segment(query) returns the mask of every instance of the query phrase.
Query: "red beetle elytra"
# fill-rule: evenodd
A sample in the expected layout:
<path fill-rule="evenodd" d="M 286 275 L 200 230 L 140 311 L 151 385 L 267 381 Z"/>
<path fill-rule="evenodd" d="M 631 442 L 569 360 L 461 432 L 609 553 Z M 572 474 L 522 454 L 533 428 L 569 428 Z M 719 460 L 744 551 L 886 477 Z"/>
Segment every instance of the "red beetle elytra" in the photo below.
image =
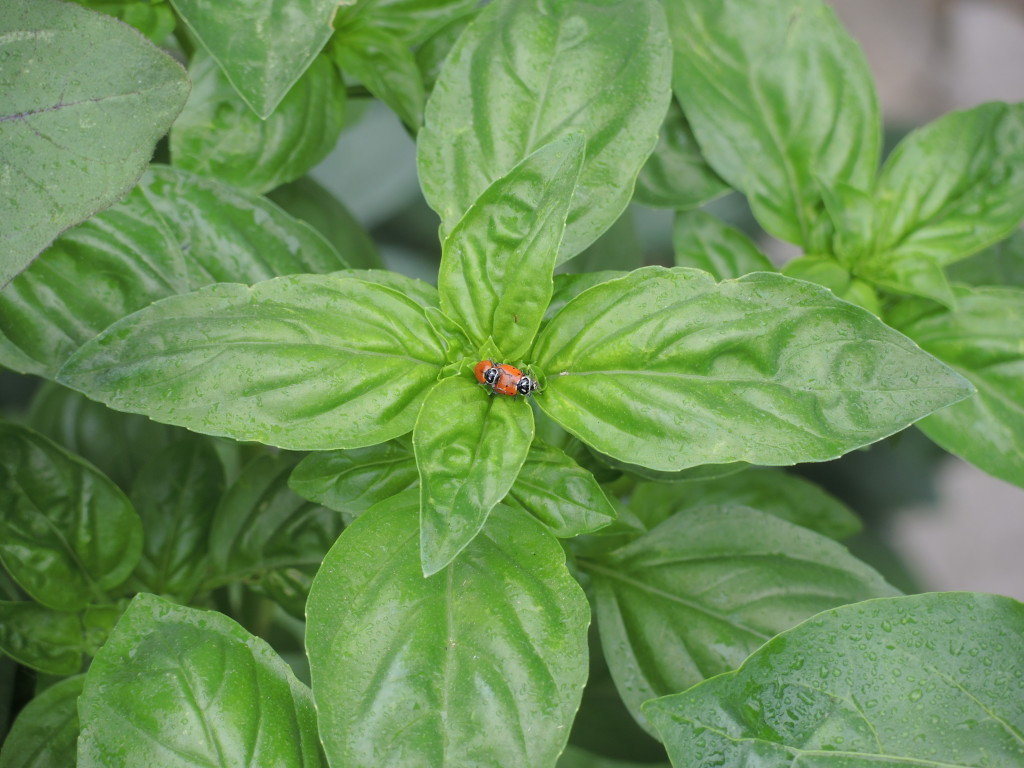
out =
<path fill-rule="evenodd" d="M 474 373 L 478 381 L 482 384 L 489 387 L 493 393 L 516 397 L 517 395 L 528 396 L 538 388 L 538 383 L 531 377 L 523 374 L 520 370 L 508 364 L 500 364 L 488 360 L 477 363 L 474 369 Z"/>

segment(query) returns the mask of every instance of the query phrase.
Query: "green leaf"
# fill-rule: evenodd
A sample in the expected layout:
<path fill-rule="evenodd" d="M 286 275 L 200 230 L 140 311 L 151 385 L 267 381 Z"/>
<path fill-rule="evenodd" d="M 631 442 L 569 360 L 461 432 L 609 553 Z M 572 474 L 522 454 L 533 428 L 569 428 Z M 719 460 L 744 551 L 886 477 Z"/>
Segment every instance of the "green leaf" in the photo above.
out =
<path fill-rule="evenodd" d="M 288 665 L 261 639 L 253 636 L 223 614 L 175 605 L 152 595 L 140 594 L 134 599 L 88 671 L 79 703 L 81 733 L 78 744 L 78 768 L 106 768 L 112 765 L 159 765 L 167 768 L 248 765 L 314 768 L 323 765 L 319 748 L 315 711 L 310 690 L 296 680 Z"/>
<path fill-rule="evenodd" d="M 354 278 L 386 287 L 403 294 L 425 308 L 437 308 L 441 305 L 438 290 L 432 285 L 422 280 L 385 269 L 347 269 L 331 272 L 332 276 L 347 278 Z"/>
<path fill-rule="evenodd" d="M 82 347 L 61 370 L 60 381 L 114 407 L 199 431 L 297 449 L 362 448 L 409 432 L 429 385 L 434 382 L 444 361 L 444 350 L 417 303 L 390 289 L 359 280 L 298 274 L 248 286 L 219 283 L 189 294 L 167 298 L 122 320 Z"/>
<path fill-rule="evenodd" d="M 745 234 L 702 210 L 677 213 L 673 227 L 673 245 L 676 266 L 699 268 L 710 273 L 718 280 L 737 278 L 752 272 L 763 271 L 776 271 L 771 262 Z"/>
<path fill-rule="evenodd" d="M 182 109 L 190 87 L 183 69 L 132 29 L 107 16 L 54 0 L 6 0 L 0 24 L 0 92 L 5 94 L 0 110 L 0 206 L 4 211 L 4 230 L 0 255 L 0 289 L 26 267 L 61 232 L 122 198 L 143 172 L 158 141 Z"/>
<path fill-rule="evenodd" d="M 470 208 L 443 242 L 438 284 L 442 311 L 466 329 L 472 342 L 482 347 L 490 337 L 498 344 L 505 360 L 518 360 L 528 351 L 551 297 L 553 269 L 579 175 L 585 147 L 581 134 L 571 134 L 539 149 L 490 186 Z"/>
<path fill-rule="evenodd" d="M 369 234 L 346 207 L 328 190 L 321 186 L 312 176 L 304 176 L 294 181 L 274 189 L 266 196 L 290 215 L 309 224 L 326 238 L 347 263 L 356 268 L 379 269 L 384 267 L 376 246 Z"/>
<path fill-rule="evenodd" d="M 853 276 L 847 267 L 843 266 L 836 258 L 829 256 L 804 255 L 790 261 L 784 266 L 782 273 L 789 277 L 819 284 L 831 290 L 836 296 L 866 309 L 876 316 L 881 316 L 883 311 L 881 300 L 871 283 Z"/>
<path fill-rule="evenodd" d="M 31 700 L 18 715 L 0 750 L 0 768 L 57 768 L 76 765 L 77 740 L 79 732 L 77 701 L 84 685 L 84 676 L 76 676 L 56 683 Z"/>
<path fill-rule="evenodd" d="M 596 285 L 615 279 L 627 276 L 631 272 L 623 270 L 603 270 L 595 272 L 588 272 L 577 274 L 558 274 L 554 276 L 554 285 L 551 300 L 545 313 L 545 321 L 549 321 L 570 301 L 586 290 Z"/>
<path fill-rule="evenodd" d="M 176 428 L 154 422 L 144 417 L 117 412 L 74 391 L 51 382 L 45 382 L 33 398 L 27 421 L 27 425 L 93 465 L 113 481 L 121 489 L 129 491 L 141 467 L 155 454 L 181 437 L 182 432 Z"/>
<path fill-rule="evenodd" d="M 334 21 L 334 27 L 341 31 L 353 26 L 373 27 L 385 32 L 411 46 L 418 46 L 450 22 L 473 12 L 479 0 L 358 0 L 338 6 Z"/>
<path fill-rule="evenodd" d="M 665 741 L 674 765 L 702 767 L 755 764 L 762 768 L 781 768 L 796 765 L 862 768 L 917 766 L 985 766 L 989 768 L 1014 768 L 1024 761 L 1021 733 L 1024 728 L 1024 699 L 1021 695 L 1019 639 L 1024 633 L 1024 605 L 1007 597 L 967 593 L 946 593 L 873 600 L 830 610 L 769 641 L 737 670 L 710 680 L 689 691 L 648 703 L 643 709 Z"/>
<path fill-rule="evenodd" d="M 673 87 L 708 162 L 727 183 L 745 194 L 758 221 L 769 233 L 820 254 L 828 251 L 830 232 L 819 189 L 843 182 L 862 189 L 872 188 L 881 145 L 881 123 L 872 79 L 862 52 L 837 21 L 834 12 L 819 0 L 736 0 L 725 6 L 718 0 L 666 0 L 674 52 Z"/>
<path fill-rule="evenodd" d="M 212 573 L 210 586 L 245 580 L 249 586 L 268 595 L 295 616 L 302 618 L 311 582 L 324 557 L 343 529 L 341 514 L 301 498 L 288 488 L 288 478 L 295 467 L 297 458 L 291 455 L 262 455 L 248 465 L 222 499 L 214 514 L 209 538 Z"/>
<path fill-rule="evenodd" d="M 419 480 L 415 459 L 411 448 L 403 439 L 352 450 L 315 452 L 310 454 L 297 465 L 288 480 L 289 487 L 302 497 L 341 513 L 347 523 L 375 504 L 417 485 Z"/>
<path fill-rule="evenodd" d="M 673 99 L 661 130 L 657 146 L 642 168 L 637 180 L 634 195 L 634 201 L 653 207 L 681 210 L 694 209 L 729 192 L 730 188 L 711 167 L 701 153 L 689 124 L 677 101 Z"/>
<path fill-rule="evenodd" d="M 353 76 L 397 114 L 409 129 L 415 132 L 422 123 L 426 95 L 421 73 L 411 50 L 404 41 L 377 26 L 358 24 L 340 30 L 332 39 L 329 50 L 333 60 L 342 71 Z"/>
<path fill-rule="evenodd" d="M 285 274 L 334 271 L 348 265 L 319 234 L 264 199 L 178 169 L 155 165 L 125 200 L 64 235 L 0 295 L 0 362 L 13 369 L 52 378 L 75 350 L 111 324 L 161 298 L 190 291 L 215 282 L 256 282 Z"/>
<path fill-rule="evenodd" d="M 475 16 L 476 9 L 472 9 L 450 19 L 420 45 L 415 50 L 415 60 L 420 70 L 425 89 L 428 93 L 432 90 L 439 76 L 447 56 L 457 40 Z M 472 3 L 476 6 L 476 0 Z"/>
<path fill-rule="evenodd" d="M 345 767 L 481 765 L 515 768 L 552 765 L 565 744 L 587 673 L 586 629 L 589 619 L 585 596 L 566 568 L 564 553 L 556 540 L 526 514 L 497 506 L 483 531 L 445 571 L 424 579 L 421 570 L 417 493 L 411 490 L 373 507 L 344 532 L 327 557 L 310 594 L 306 640 L 323 744 L 332 764 Z"/>
<path fill-rule="evenodd" d="M 580 561 L 580 567 L 591 575 L 596 597 L 597 622 L 606 659 L 621 696 L 638 722 L 651 730 L 639 708 L 648 699 L 682 690 L 738 666 L 744 658 L 775 634 L 824 609 L 869 598 L 898 594 L 884 579 L 831 540 L 760 511 L 741 506 L 725 505 L 682 510 L 638 539 L 596 561 Z"/>
<path fill-rule="evenodd" d="M 504 503 L 527 510 L 559 538 L 567 538 L 596 531 L 610 524 L 617 517 L 616 512 L 593 475 L 581 467 L 560 449 L 535 440 Z"/>
<path fill-rule="evenodd" d="M 952 310 L 923 301 L 907 302 L 896 308 L 889 318 L 890 322 L 974 384 L 977 389 L 976 396 L 929 416 L 918 425 L 931 439 L 947 450 L 967 460 L 996 477 L 1024 487 L 1024 346 L 1021 342 L 1021 329 L 1024 325 L 1024 290 L 1016 288 L 968 288 L 962 285 L 956 292 L 956 308 Z"/>
<path fill-rule="evenodd" d="M 250 3 L 224 3 L 217 0 L 171 0 L 177 12 L 223 70 L 227 79 L 259 118 L 267 118 L 311 65 L 332 34 L 331 21 L 339 0 L 272 0 L 254 5 Z"/>
<path fill-rule="evenodd" d="M 951 280 L 980 286 L 987 285 L 1009 287 L 1024 288 L 1024 229 L 1020 229 L 1006 239 L 979 253 L 950 265 L 946 270 Z"/>
<path fill-rule="evenodd" d="M 205 579 L 211 518 L 224 490 L 225 481 L 223 468 L 210 440 L 196 435 L 188 435 L 161 451 L 155 452 L 139 474 L 132 489 L 131 496 L 143 524 L 143 545 L 142 558 L 132 575 L 142 588 L 137 591 L 148 591 L 173 596 L 179 602 L 187 603 Z"/>
<path fill-rule="evenodd" d="M 1010 235 L 1024 217 L 1024 105 L 993 102 L 962 112 L 953 112 L 908 135 L 887 159 L 877 185 L 878 223 L 877 251 L 890 253 L 892 258 L 924 259 L 939 266 L 954 262 Z"/>
<path fill-rule="evenodd" d="M 702 464 L 741 461 L 772 465 L 826 460 L 896 432 L 920 418 L 971 393 L 967 382 L 866 311 L 841 301 L 823 288 L 771 273 L 757 273 L 718 284 L 707 274 L 695 270 L 648 267 L 589 289 L 570 301 L 543 330 L 534 348 L 534 363 L 544 374 L 538 406 L 565 429 L 598 450 L 620 460 L 662 470 L 676 470 Z"/>
<path fill-rule="evenodd" d="M 0 650 L 23 665 L 47 674 L 63 676 L 77 673 L 82 668 L 82 654 L 94 655 L 104 642 L 123 611 L 116 605 L 89 606 L 79 611 L 58 611 L 33 602 L 16 602 L 0 601 Z"/>
<path fill-rule="evenodd" d="M 55 610 L 74 611 L 92 602 L 108 602 L 107 592 L 123 583 L 139 560 L 142 534 L 139 519 L 128 498 L 107 478 L 90 465 L 45 438 L 21 426 L 0 422 L 0 561 L 21 587 L 37 601 Z"/>
<path fill-rule="evenodd" d="M 486 188 L 539 148 L 571 133 L 584 132 L 588 149 L 558 257 L 560 263 L 579 253 L 613 223 L 629 202 L 635 178 L 652 149 L 669 101 L 670 50 L 660 4 L 646 0 L 571 0 L 552 5 L 541 0 L 503 1 L 485 7 L 455 44 L 427 104 L 425 124 L 418 137 L 417 159 L 421 184 L 428 203 L 440 214 L 443 239 Z"/>
<path fill-rule="evenodd" d="M 112 16 L 136 28 L 152 42 L 158 45 L 164 42 L 176 27 L 176 18 L 169 4 L 160 0 L 78 0 L 70 0 L 91 9 Z"/>
<path fill-rule="evenodd" d="M 905 252 L 893 253 L 883 252 L 866 259 L 854 267 L 859 277 L 888 290 L 932 299 L 952 307 L 954 300 L 953 291 L 942 267 L 928 256 Z"/>
<path fill-rule="evenodd" d="M 657 763 L 625 761 L 593 754 L 576 746 L 569 744 L 557 763 L 557 768 L 670 768 L 669 763 Z"/>
<path fill-rule="evenodd" d="M 214 61 L 208 57 L 196 56 L 190 70 L 194 90 L 170 133 L 170 151 L 175 166 L 224 181 L 242 189 L 260 193 L 301 177 L 333 149 L 343 126 L 345 111 L 345 86 L 337 70 L 326 56 L 318 56 L 274 112 L 260 119 L 238 96 Z"/>
<path fill-rule="evenodd" d="M 681 510 L 705 506 L 728 504 L 751 507 L 833 539 L 842 539 L 859 532 L 862 527 L 860 521 L 848 507 L 813 483 L 798 476 L 780 470 L 750 469 L 724 477 L 700 479 L 678 484 L 640 483 L 633 491 L 630 504 L 649 530 Z"/>
<path fill-rule="evenodd" d="M 420 480 L 422 561 L 424 576 L 430 576 L 448 565 L 479 533 L 492 509 L 508 492 L 526 458 L 534 431 L 532 411 L 526 403 L 501 395 L 493 395 L 463 375 L 442 380 L 428 395 L 417 419 L 413 435 L 413 442 Z"/>
<path fill-rule="evenodd" d="M 562 266 L 565 270 L 581 274 L 613 270 L 627 271 L 641 267 L 645 260 L 644 247 L 639 240 L 632 209 L 628 208 L 606 231 L 570 262 Z"/>

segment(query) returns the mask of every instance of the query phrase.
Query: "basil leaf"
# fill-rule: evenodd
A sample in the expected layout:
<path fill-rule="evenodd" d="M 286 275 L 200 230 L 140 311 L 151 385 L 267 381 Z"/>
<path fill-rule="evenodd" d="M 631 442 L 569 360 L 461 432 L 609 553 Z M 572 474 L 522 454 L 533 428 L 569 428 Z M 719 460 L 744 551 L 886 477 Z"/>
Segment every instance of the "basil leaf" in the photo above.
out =
<path fill-rule="evenodd" d="M 573 0 L 554 5 L 538 0 L 492 3 L 483 9 L 454 45 L 426 106 L 425 123 L 418 136 L 417 157 L 420 180 L 427 201 L 440 216 L 442 237 L 446 236 L 485 189 L 542 146 L 571 133 L 584 132 L 588 148 L 557 261 L 563 262 L 580 252 L 616 220 L 630 200 L 635 177 L 652 149 L 668 104 L 670 52 L 661 5 L 647 0 L 603 0 L 598 3 Z"/>
<path fill-rule="evenodd" d="M 176 27 L 176 18 L 170 5 L 160 0 L 146 0 L 142 2 L 138 0 L 71 0 L 71 1 L 96 11 L 110 15 L 136 28 L 157 46 L 163 43 Z"/>
<path fill-rule="evenodd" d="M 698 268 L 710 273 L 718 280 L 737 278 L 752 272 L 763 271 L 776 271 L 771 262 L 745 234 L 704 211 L 690 211 L 676 214 L 673 227 L 673 243 L 676 266 Z"/>
<path fill-rule="evenodd" d="M 247 4 L 225 3 L 215 0 L 171 0 L 174 8 L 223 70 L 231 85 L 260 118 L 267 118 L 311 64 L 332 34 L 331 22 L 338 0 L 273 0 L 255 7 Z"/>
<path fill-rule="evenodd" d="M 54 0 L 6 0 L 0 26 L 5 58 L 0 63 L 0 90 L 6 95 L 0 111 L 0 162 L 5 174 L 0 201 L 4 214 L 4 245 L 0 252 L 0 288 L 6 285 L 34 259 L 61 232 L 121 199 L 146 168 L 156 143 L 181 110 L 189 91 L 188 79 L 180 66 L 133 30 L 107 16 Z"/>
<path fill-rule="evenodd" d="M 1024 631 L 1024 607 L 1007 597 L 966 593 L 947 593 L 880 599 L 828 610 L 766 643 L 737 670 L 707 681 L 684 693 L 648 703 L 643 710 L 657 728 L 675 765 L 699 766 L 756 764 L 765 768 L 780 768 L 801 764 L 857 766 L 948 765 L 1018 766 L 1022 756 L 1020 732 L 1024 723 L 1018 679 L 1010 672 L 1019 666 L 1019 639 Z"/>
<path fill-rule="evenodd" d="M 417 485 L 419 478 L 413 452 L 404 440 L 394 440 L 382 444 L 351 450 L 315 452 L 310 454 L 299 463 L 289 477 L 288 484 L 293 491 L 304 498 L 340 512 L 347 523 L 375 504 Z"/>
<path fill-rule="evenodd" d="M 0 768 L 43 768 L 76 765 L 77 740 L 79 732 L 77 701 L 84 685 L 84 676 L 76 676 L 56 683 L 28 702 L 18 715 L 0 749 Z"/>
<path fill-rule="evenodd" d="M 704 679 L 731 670 L 769 638 L 820 611 L 844 603 L 897 594 L 880 576 L 831 540 L 757 510 L 739 506 L 725 505 L 684 510 L 625 546 L 594 561 L 580 561 L 580 567 L 590 575 L 595 589 L 597 621 L 605 656 L 621 696 L 638 722 L 651 730 L 639 709 L 647 699 L 688 688 Z"/>
<path fill-rule="evenodd" d="M 601 452 L 621 460 L 661 470 L 676 470 L 700 464 L 742 462 L 777 465 L 828 459 L 877 440 L 942 407 L 968 396 L 972 389 L 966 381 L 867 312 L 839 300 L 823 288 L 767 272 L 717 284 L 705 272 L 650 267 L 588 289 L 566 305 L 541 333 L 533 350 L 535 363 L 544 375 L 538 406 L 561 426 Z"/>
<path fill-rule="evenodd" d="M 553 270 L 584 153 L 584 142 L 580 134 L 573 134 L 539 149 L 490 186 L 473 205 L 443 243 L 438 283 L 442 311 L 466 329 L 472 342 L 481 346 L 491 337 L 500 347 L 504 360 L 519 360 L 529 349 L 551 297 Z"/>
<path fill-rule="evenodd" d="M 995 286 L 1024 288 L 1024 230 L 1017 230 L 1012 236 L 977 254 L 949 265 L 946 271 L 952 280 L 979 286 L 990 285 Z"/>
<path fill-rule="evenodd" d="M 881 141 L 881 126 L 876 95 L 868 66 L 858 46 L 841 27 L 832 10 L 819 0 L 739 0 L 726 7 L 718 0 L 666 0 L 673 47 L 673 87 L 708 162 L 727 183 L 747 196 L 756 219 L 769 233 L 816 253 L 829 252 L 831 234 L 819 189 L 842 183 L 870 190 L 877 167 Z"/>
<path fill-rule="evenodd" d="M 340 30 L 359 25 L 374 27 L 391 35 L 411 46 L 418 46 L 455 18 L 460 18 L 472 12 L 477 4 L 477 0 L 364 0 L 339 6 L 334 17 L 334 28 Z"/>
<path fill-rule="evenodd" d="M 142 534 L 139 519 L 128 498 L 107 478 L 90 465 L 45 438 L 21 426 L 0 422 L 0 561 L 19 585 L 38 602 L 56 610 L 75 611 L 92 602 L 103 603 L 109 600 L 107 593 L 123 583 L 139 560 Z"/>
<path fill-rule="evenodd" d="M 55 610 L 33 602 L 18 602 L 0 601 L 0 650 L 24 666 L 52 675 L 71 675 L 80 672 L 84 647 L 82 617 L 81 613 Z"/>
<path fill-rule="evenodd" d="M 891 314 L 890 321 L 928 351 L 951 366 L 978 388 L 975 396 L 924 419 L 918 426 L 936 443 L 996 477 L 1024 487 L 1024 356 L 1020 330 L 1024 325 L 1024 290 L 1016 288 L 969 288 L 961 286 L 957 289 L 955 309 L 940 307 L 928 302 L 906 302 Z"/>
<path fill-rule="evenodd" d="M 413 442 L 420 480 L 421 516 L 421 541 L 424 576 L 430 576 L 448 565 L 478 534 L 492 509 L 508 492 L 525 460 L 534 432 L 532 411 L 527 404 L 502 395 L 493 395 L 463 375 L 443 380 L 434 387 L 424 402 L 413 433 Z"/>
<path fill-rule="evenodd" d="M 290 455 L 273 456 L 263 455 L 251 462 L 224 496 L 214 513 L 209 536 L 209 543 L 212 576 L 207 586 L 218 586 L 244 580 L 256 591 L 265 593 L 296 617 L 303 618 L 306 600 L 312 580 L 326 553 L 343 530 L 341 514 L 301 498 L 288 488 L 287 481 L 297 462 L 297 457 Z"/>
<path fill-rule="evenodd" d="M 679 511 L 704 506 L 727 504 L 751 507 L 833 539 L 843 539 L 859 532 L 862 527 L 860 520 L 846 505 L 809 481 L 785 471 L 755 468 L 717 478 L 699 479 L 676 484 L 639 483 L 633 491 L 629 504 L 650 530 Z"/>
<path fill-rule="evenodd" d="M 170 133 L 170 150 L 174 166 L 219 179 L 246 190 L 261 193 L 301 177 L 333 149 L 343 126 L 345 111 L 345 87 L 339 73 L 326 56 L 318 56 L 276 109 L 264 116 L 258 116 L 242 101 L 221 70 L 210 57 L 199 55 L 194 58 L 190 70 L 194 90 Z"/>
<path fill-rule="evenodd" d="M 685 210 L 696 208 L 729 192 L 730 188 L 711 167 L 702 154 L 688 122 L 677 101 L 673 99 L 661 129 L 658 142 L 653 152 L 644 165 L 637 179 L 634 200 L 647 206 Z"/>
<path fill-rule="evenodd" d="M 79 702 L 81 733 L 78 743 L 78 767 L 83 768 L 119 765 L 198 766 L 259 764 L 295 768 L 322 767 L 314 706 L 309 689 L 296 680 L 287 664 L 261 639 L 253 636 L 223 614 L 175 605 L 150 594 L 137 595 L 90 666 Z"/>
<path fill-rule="evenodd" d="M 309 603 L 306 641 L 324 748 L 332 764 L 355 768 L 389 765 L 481 765 L 514 767 L 552 765 L 565 745 L 587 673 L 588 606 L 582 591 L 565 567 L 565 554 L 555 539 L 527 515 L 497 506 L 482 532 L 445 571 L 424 579 L 421 570 L 417 492 L 410 491 L 376 505 L 348 528 L 328 554 L 314 582 Z"/>
<path fill-rule="evenodd" d="M 410 431 L 429 384 L 435 380 L 446 358 L 419 304 L 390 289 L 359 280 L 301 274 L 246 286 L 221 283 L 185 295 L 169 297 L 120 321 L 81 348 L 61 370 L 60 381 L 112 406 L 203 432 L 298 449 L 323 449 L 372 445 Z"/>
<path fill-rule="evenodd" d="M 154 165 L 125 200 L 64 235 L 0 295 L 0 362 L 13 369 L 52 378 L 75 350 L 111 324 L 161 298 L 194 290 L 214 282 L 256 282 L 285 274 L 333 271 L 348 265 L 319 234 L 264 199 L 178 169 Z M 255 227 L 261 232 L 258 247 L 251 236 Z"/>

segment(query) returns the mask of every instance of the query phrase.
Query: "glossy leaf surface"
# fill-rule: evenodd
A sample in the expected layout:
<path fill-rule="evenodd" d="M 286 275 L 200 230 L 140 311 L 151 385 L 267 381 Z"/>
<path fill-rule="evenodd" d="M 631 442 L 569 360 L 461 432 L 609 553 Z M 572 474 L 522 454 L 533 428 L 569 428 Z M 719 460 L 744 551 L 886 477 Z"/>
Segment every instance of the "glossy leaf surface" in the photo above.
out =
<path fill-rule="evenodd" d="M 860 531 L 862 526 L 855 514 L 844 504 L 813 483 L 797 475 L 778 470 L 754 468 L 722 476 L 671 484 L 661 483 L 641 483 L 633 491 L 630 506 L 649 529 L 656 526 L 680 510 L 706 506 L 729 504 L 749 507 L 765 512 L 833 539 L 843 539 Z"/>
<path fill-rule="evenodd" d="M 497 341 L 505 360 L 518 360 L 528 351 L 551 297 L 553 271 L 585 149 L 581 134 L 573 134 L 539 149 L 490 186 L 472 206 L 444 242 L 438 282 L 442 310 L 462 326 L 477 345 L 483 345 L 489 337 Z"/>
<path fill-rule="evenodd" d="M 768 272 L 716 284 L 706 272 L 650 267 L 588 289 L 565 306 L 544 328 L 534 348 L 534 362 L 544 373 L 538 405 L 564 428 L 598 450 L 620 460 L 662 470 L 739 461 L 775 465 L 828 459 L 891 434 L 933 411 L 968 396 L 972 389 L 963 379 L 864 310 L 841 301 L 823 288 Z"/>
<path fill-rule="evenodd" d="M 113 16 L 136 28 L 156 45 L 161 45 L 176 27 L 176 19 L 170 4 L 161 0 L 155 0 L 151 2 L 138 2 L 138 0 L 71 0 L 82 6 Z"/>
<path fill-rule="evenodd" d="M 819 0 L 736 0 L 725 5 L 718 0 L 670 0 L 666 3 L 673 45 L 673 87 L 707 160 L 726 182 L 746 195 L 760 224 L 771 234 L 815 252 L 826 252 L 830 234 L 819 189 L 841 182 L 869 190 L 876 171 L 881 142 L 880 119 L 873 83 L 862 52 L 837 21 L 833 11 Z"/>
<path fill-rule="evenodd" d="M 424 129 L 419 133 L 417 155 L 420 180 L 426 199 L 442 218 L 442 235 L 447 235 L 486 188 L 539 148 L 571 133 L 582 132 L 587 140 L 587 152 L 558 259 L 562 262 L 578 253 L 614 222 L 631 198 L 634 180 L 654 145 L 669 102 L 670 49 L 660 4 L 643 0 L 578 0 L 554 4 L 541 0 L 495 2 L 483 9 L 454 45 L 427 104 Z"/>
<path fill-rule="evenodd" d="M 413 451 L 404 439 L 358 449 L 311 453 L 297 465 L 288 480 L 289 487 L 302 497 L 340 512 L 345 519 L 350 521 L 375 504 L 417 485 L 419 478 Z"/>
<path fill-rule="evenodd" d="M 318 233 L 262 198 L 178 169 L 154 165 L 125 200 L 64 235 L 0 295 L 0 362 L 13 369 L 52 378 L 75 349 L 113 323 L 159 299 L 193 290 L 214 282 L 255 282 L 293 273 L 334 271 L 349 266 Z"/>
<path fill-rule="evenodd" d="M 56 610 L 75 611 L 92 602 L 108 602 L 107 591 L 121 585 L 139 560 L 141 545 L 140 521 L 129 500 L 111 481 L 87 463 L 31 430 L 8 423 L 0 423 L 0 561 L 22 588 L 37 601 Z"/>
<path fill-rule="evenodd" d="M 59 380 L 109 405 L 203 432 L 297 449 L 360 447 L 392 438 L 410 431 L 426 391 L 444 361 L 444 350 L 417 303 L 392 290 L 360 280 L 298 274 L 253 285 L 216 284 L 192 293 L 165 299 L 121 321 L 81 348 L 63 368 Z"/>
<path fill-rule="evenodd" d="M 769 638 L 820 611 L 845 603 L 898 594 L 874 571 L 831 540 L 752 508 L 722 505 L 681 511 L 638 539 L 596 561 L 579 563 L 593 579 L 597 601 L 597 620 L 606 660 L 625 703 L 641 724 L 649 728 L 640 712 L 640 705 L 648 699 L 683 690 L 703 680 L 732 669 Z"/>
<path fill-rule="evenodd" d="M 0 768 L 55 768 L 76 765 L 77 739 L 79 731 L 77 707 L 77 701 L 84 683 L 84 676 L 76 676 L 56 683 L 31 700 L 19 714 L 0 749 Z"/>
<path fill-rule="evenodd" d="M 477 0 L 364 0 L 339 6 L 334 19 L 335 28 L 341 30 L 357 26 L 371 26 L 386 32 L 412 46 L 417 46 L 436 33 L 454 18 L 460 18 L 472 12 L 478 3 Z"/>
<path fill-rule="evenodd" d="M 288 488 L 287 481 L 297 461 L 293 455 L 263 455 L 251 462 L 224 496 L 213 517 L 209 539 L 212 585 L 221 585 L 243 580 L 249 586 L 268 595 L 296 617 L 302 618 L 311 582 L 325 555 L 343 529 L 342 517 L 339 513 L 299 497 Z"/>
<path fill-rule="evenodd" d="M 53 675 L 73 675 L 81 669 L 84 631 L 80 612 L 58 611 L 33 602 L 18 602 L 0 601 L 0 651 L 26 666 Z"/>
<path fill-rule="evenodd" d="M 504 503 L 519 507 L 529 512 L 540 521 L 557 537 L 566 538 L 596 531 L 610 524 L 616 517 L 616 511 L 605 495 L 593 474 L 580 466 L 562 450 L 535 440 Z"/>
<path fill-rule="evenodd" d="M 745 234 L 704 211 L 690 211 L 677 214 L 674 221 L 672 238 L 676 265 L 701 269 L 710 273 L 718 280 L 737 278 L 749 273 L 759 271 L 775 271 L 773 264 Z"/>
<path fill-rule="evenodd" d="M 658 729 L 675 764 L 705 768 L 724 765 L 751 765 L 776 768 L 798 765 L 855 768 L 914 766 L 957 766 L 965 768 L 1013 768 L 1024 762 L 1024 700 L 1019 639 L 1024 632 L 1024 606 L 1010 598 L 972 593 L 936 593 L 869 601 L 828 610 L 768 642 L 738 669 L 683 693 L 646 704 L 644 711 Z"/>
<path fill-rule="evenodd" d="M 177 12 L 225 72 L 228 80 L 257 115 L 263 119 L 270 115 L 311 63 L 332 34 L 331 20 L 338 4 L 337 0 L 272 0 L 260 3 L 225 3 L 218 0 L 170 0 Z"/>
<path fill-rule="evenodd" d="M 145 169 L 158 139 L 164 134 L 182 108 L 189 91 L 188 79 L 180 66 L 134 30 L 109 17 L 58 0 L 7 0 L 0 18 L 0 91 L 5 95 L 0 111 L 0 166 L 4 170 L 0 198 L 4 214 L 4 229 L 0 249 L 0 288 L 26 267 L 60 232 L 107 207 L 126 194 Z"/>
<path fill-rule="evenodd" d="M 85 768 L 115 765 L 158 765 L 173 768 L 181 767 L 255 765 L 311 768 L 322 765 L 311 691 L 296 680 L 287 664 L 261 639 L 253 636 L 222 614 L 175 605 L 150 594 L 137 595 L 89 669 L 79 704 L 81 734 L 78 745 L 78 767 Z"/>
<path fill-rule="evenodd" d="M 399 765 L 424 768 L 443 765 L 550 766 L 564 746 L 587 673 L 586 628 L 590 618 L 585 597 L 565 566 L 564 553 L 556 540 L 526 514 L 498 506 L 482 532 L 449 567 L 429 578 L 423 578 L 419 550 L 418 494 L 413 490 L 375 506 L 348 528 L 326 558 L 310 595 L 306 641 L 325 750 L 333 765 L 355 768 Z"/>
<path fill-rule="evenodd" d="M 299 178 L 326 156 L 334 146 L 342 128 L 345 111 L 345 88 L 338 71 L 326 56 L 318 56 L 276 109 L 264 118 L 260 118 L 242 101 L 221 70 L 211 58 L 199 55 L 193 60 L 190 71 L 193 89 L 185 108 L 169 134 L 171 155 L 175 166 L 225 181 L 240 188 L 260 193 Z"/>
<path fill-rule="evenodd" d="M 420 481 L 423 575 L 430 576 L 449 564 L 481 530 L 491 510 L 508 492 L 525 460 L 534 432 L 533 413 L 522 398 L 493 395 L 463 375 L 441 381 L 429 394 L 417 419 L 413 440 Z"/>
<path fill-rule="evenodd" d="M 956 296 L 956 309 L 952 310 L 927 302 L 906 303 L 894 312 L 891 321 L 926 350 L 950 365 L 976 386 L 977 395 L 921 421 L 919 427 L 933 440 L 947 450 L 967 460 L 996 477 L 1024 487 L 1024 347 L 1021 342 L 1021 330 L 1024 326 L 1024 290 L 1016 288 L 973 288 L 959 287 Z"/>

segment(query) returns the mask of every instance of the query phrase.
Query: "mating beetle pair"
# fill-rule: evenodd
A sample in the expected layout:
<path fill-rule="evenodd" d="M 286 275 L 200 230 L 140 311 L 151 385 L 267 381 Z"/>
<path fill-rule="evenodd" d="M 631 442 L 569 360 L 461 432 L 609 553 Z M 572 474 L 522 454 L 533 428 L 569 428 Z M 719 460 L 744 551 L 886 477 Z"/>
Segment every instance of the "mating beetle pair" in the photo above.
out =
<path fill-rule="evenodd" d="M 491 392 L 514 397 L 519 395 L 528 396 L 539 387 L 536 380 L 522 373 L 519 369 L 507 364 L 498 364 L 490 360 L 478 362 L 474 369 L 474 374 L 480 383 L 491 388 Z"/>

